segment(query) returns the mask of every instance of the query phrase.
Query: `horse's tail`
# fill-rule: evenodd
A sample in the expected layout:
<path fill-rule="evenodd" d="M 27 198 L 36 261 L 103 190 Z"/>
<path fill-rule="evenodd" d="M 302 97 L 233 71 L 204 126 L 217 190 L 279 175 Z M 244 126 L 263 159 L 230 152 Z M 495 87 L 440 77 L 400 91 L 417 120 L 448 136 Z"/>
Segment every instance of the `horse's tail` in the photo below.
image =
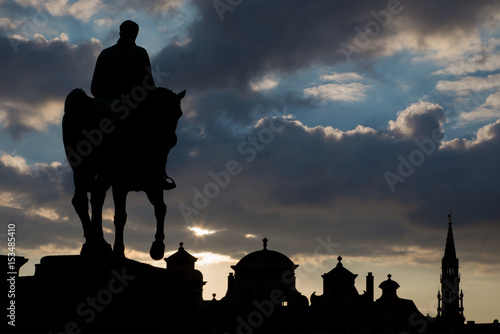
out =
<path fill-rule="evenodd" d="M 96 111 L 93 103 L 93 99 L 88 96 L 82 89 L 73 89 L 68 95 L 65 101 L 62 123 L 63 142 L 67 157 L 70 164 L 73 168 L 81 164 L 82 160 L 88 160 L 86 156 L 78 156 L 78 159 L 75 159 L 75 153 L 78 149 L 78 145 L 82 143 L 86 139 L 82 130 L 91 129 L 96 122 Z"/>
<path fill-rule="evenodd" d="M 64 114 L 74 114 L 84 112 L 89 112 L 88 107 L 92 102 L 92 100 L 81 88 L 76 88 L 71 91 L 66 98 L 64 108 Z"/>

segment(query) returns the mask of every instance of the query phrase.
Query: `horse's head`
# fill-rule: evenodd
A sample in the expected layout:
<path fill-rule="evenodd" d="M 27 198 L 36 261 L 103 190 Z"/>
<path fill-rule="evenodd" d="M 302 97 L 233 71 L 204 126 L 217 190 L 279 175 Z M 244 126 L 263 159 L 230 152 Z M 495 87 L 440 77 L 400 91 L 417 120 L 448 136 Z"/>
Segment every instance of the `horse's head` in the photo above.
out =
<path fill-rule="evenodd" d="M 156 115 L 155 116 L 159 117 L 159 121 L 167 127 L 175 131 L 179 119 L 183 113 L 181 107 L 181 101 L 184 97 L 186 93 L 186 89 L 179 93 L 176 93 L 166 88 L 159 87 L 153 90 L 151 97 L 154 105 L 152 109 Z"/>

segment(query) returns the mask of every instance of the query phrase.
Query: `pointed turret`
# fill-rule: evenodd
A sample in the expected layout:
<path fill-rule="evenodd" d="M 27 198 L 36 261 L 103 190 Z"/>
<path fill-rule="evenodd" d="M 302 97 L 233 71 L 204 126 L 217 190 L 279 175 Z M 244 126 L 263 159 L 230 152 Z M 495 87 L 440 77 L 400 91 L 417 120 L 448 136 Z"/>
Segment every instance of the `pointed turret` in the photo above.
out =
<path fill-rule="evenodd" d="M 172 278 L 179 289 L 185 289 L 186 296 L 186 300 L 192 297 L 191 300 L 197 302 L 203 299 L 202 297 L 203 287 L 206 283 L 203 279 L 203 275 L 199 270 L 195 269 L 195 262 L 198 260 L 183 248 L 184 243 L 180 241 L 178 251 L 164 259 L 167 264 L 167 271 L 171 273 Z"/>
<path fill-rule="evenodd" d="M 438 313 L 447 323 L 463 324 L 464 320 L 463 311 L 463 307 L 461 303 L 463 296 L 460 292 L 460 287 L 459 260 L 456 255 L 456 253 L 452 227 L 451 214 L 448 214 L 448 230 L 444 255 L 442 259 L 441 288 L 441 295 L 438 294 L 438 305 L 441 304 L 438 308 Z"/>
<path fill-rule="evenodd" d="M 444 258 L 451 259 L 456 259 L 456 253 L 454 240 L 452 227 L 451 214 L 449 214 L 448 217 L 449 220 L 448 225 L 448 231 L 447 236 L 445 249 Z"/>
<path fill-rule="evenodd" d="M 167 269 L 180 270 L 178 269 L 189 270 L 195 270 L 195 263 L 197 260 L 197 258 L 193 256 L 186 251 L 183 246 L 183 242 L 180 241 L 178 251 L 167 258 L 163 260 L 165 260 L 167 264 Z"/>

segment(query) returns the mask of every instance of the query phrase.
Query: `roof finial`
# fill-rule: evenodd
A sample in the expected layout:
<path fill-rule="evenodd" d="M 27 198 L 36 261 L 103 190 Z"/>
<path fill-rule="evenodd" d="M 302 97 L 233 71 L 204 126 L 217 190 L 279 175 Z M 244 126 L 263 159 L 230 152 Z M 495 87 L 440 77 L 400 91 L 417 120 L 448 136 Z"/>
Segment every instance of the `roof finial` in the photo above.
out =
<path fill-rule="evenodd" d="M 266 249 L 267 249 L 267 245 L 268 239 L 266 237 L 262 240 L 263 242 L 263 248 Z"/>
<path fill-rule="evenodd" d="M 340 255 L 337 257 L 337 259 L 340 263 L 342 259 L 342 257 Z"/>
<path fill-rule="evenodd" d="M 392 275 L 390 274 L 387 275 L 389 281 L 390 280 L 391 280 Z"/>
<path fill-rule="evenodd" d="M 452 222 L 451 221 L 451 211 L 448 215 L 449 221 L 450 226 Z"/>
<path fill-rule="evenodd" d="M 183 248 L 183 242 L 180 242 L 179 245 L 180 245 L 179 250 L 182 250 Z"/>

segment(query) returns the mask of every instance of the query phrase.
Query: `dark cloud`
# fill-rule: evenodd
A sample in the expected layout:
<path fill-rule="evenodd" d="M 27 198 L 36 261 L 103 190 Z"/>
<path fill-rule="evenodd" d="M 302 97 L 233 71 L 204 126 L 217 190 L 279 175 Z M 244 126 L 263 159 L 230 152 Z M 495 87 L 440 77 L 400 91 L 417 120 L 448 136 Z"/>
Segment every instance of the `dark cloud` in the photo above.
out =
<path fill-rule="evenodd" d="M 287 72 L 302 68 L 306 68 L 318 61 L 332 64 L 344 57 L 337 52 L 338 46 L 347 27 L 337 24 L 344 14 L 334 2 L 313 3 L 309 2 L 288 2 L 280 1 L 263 3 L 259 2 L 246 2 L 224 13 L 222 22 L 212 2 L 194 1 L 201 18 L 194 22 L 190 28 L 188 34 L 190 41 L 186 44 L 170 44 L 154 59 L 175 76 L 175 81 L 182 82 L 187 87 L 202 89 L 231 87 L 246 88 L 250 79 L 260 76 L 268 71 L 277 72 Z"/>
<path fill-rule="evenodd" d="M 339 46 L 343 42 L 356 47 L 357 51 L 352 55 L 352 59 L 361 60 L 373 54 L 386 53 L 394 47 L 390 44 L 395 35 L 409 31 L 423 42 L 418 46 L 423 49 L 433 46 L 426 45 L 427 37 L 456 38 L 456 31 L 469 31 L 499 3 L 491 2 L 473 3 L 465 1 L 456 2 L 426 2 L 417 4 L 405 1 L 376 1 L 351 3 L 340 1 L 317 2 L 285 1 L 262 2 L 258 1 L 244 2 L 227 10 L 217 10 L 211 1 L 194 1 L 200 17 L 190 27 L 188 33 L 189 41 L 180 41 L 166 46 L 155 59 L 174 76 L 174 80 L 182 86 L 198 89 L 233 87 L 245 89 L 252 78 L 259 77 L 268 72 L 288 73 L 307 68 L 314 64 L 332 65 L 347 60 L 344 50 Z M 368 22 L 379 24 L 379 29 L 373 37 L 368 36 L 364 47 L 355 46 L 358 31 L 366 32 Z M 372 13 L 389 12 L 388 24 L 379 23 Z M 404 21 L 404 25 L 394 23 Z"/>
<path fill-rule="evenodd" d="M 120 10 L 125 12 L 130 10 L 132 8 L 139 10 L 144 11 L 153 16 L 165 14 L 166 11 L 172 11 L 182 5 L 183 1 L 179 0 L 155 0 L 149 1 L 142 3 L 138 3 L 137 1 L 129 0 L 124 0 L 126 1 L 121 1 L 112 7 L 113 10 Z"/>
<path fill-rule="evenodd" d="M 20 139 L 23 133 L 34 130 L 42 131 L 50 124 L 58 124 L 62 115 L 62 104 L 67 94 L 74 88 L 79 87 L 86 89 L 90 86 L 90 80 L 97 55 L 102 46 L 100 43 L 91 41 L 85 42 L 78 45 L 71 45 L 59 38 L 48 42 L 42 36 L 28 42 L 1 36 L 0 41 L 0 48 L 5 51 L 0 54 L 0 70 L 2 74 L 0 81 L 0 107 L 3 114 L 3 125 L 6 131 L 10 132 L 14 138 Z"/>
<path fill-rule="evenodd" d="M 21 41 L 2 36 L 0 40 L 0 47 L 3 51 L 0 57 L 0 68 L 2 75 L 0 82 L 0 97 L 4 100 L 28 103 L 35 103 L 53 98 L 63 99 L 73 87 L 89 87 L 95 61 L 102 47 L 101 43 L 89 41 L 75 46 L 60 40 L 47 41 L 41 38 L 29 41 Z M 13 48 L 11 43 L 15 43 L 17 51 Z"/>
<path fill-rule="evenodd" d="M 311 240 L 333 234 L 345 251 L 358 255 L 369 256 L 372 248 L 377 247 L 379 254 L 391 254 L 396 246 L 441 247 L 442 240 L 429 241 L 435 234 L 441 235 L 446 227 L 446 215 L 451 211 L 456 214 L 458 227 L 473 221 L 479 222 L 478 229 L 498 230 L 498 207 L 494 204 L 500 194 L 494 185 L 500 181 L 496 172 L 500 164 L 500 160 L 491 157 L 490 152 L 497 150 L 500 143 L 496 125 L 481 130 L 478 139 L 442 143 L 440 138 L 433 142 L 431 137 L 415 137 L 412 131 L 404 138 L 404 133 L 370 129 L 361 127 L 351 131 L 342 131 L 323 127 L 309 128 L 297 121 L 265 118 L 246 137 L 235 137 L 227 132 L 218 132 L 216 138 L 209 136 L 197 139 L 200 150 L 195 157 L 176 158 L 183 162 L 171 170 L 184 183 L 173 200 L 190 206 L 200 212 L 182 217 L 178 207 L 168 214 L 177 226 L 200 225 L 210 229 L 223 231 L 207 237 L 215 251 L 235 253 L 250 241 L 243 236 L 248 233 L 276 238 L 276 249 L 282 249 L 287 253 L 314 251 Z M 442 110 L 424 103 L 417 103 L 407 109 L 413 113 L 400 113 L 396 123 L 405 124 L 426 134 L 444 121 Z M 208 184 L 215 182 L 210 173 L 222 174 L 229 160 L 235 160 L 241 168 L 241 173 L 231 177 L 227 186 L 219 189 L 215 198 L 195 194 L 213 191 Z M 387 172 L 392 173 L 392 178 L 385 177 Z M 272 127 L 282 129 L 272 132 Z"/>

